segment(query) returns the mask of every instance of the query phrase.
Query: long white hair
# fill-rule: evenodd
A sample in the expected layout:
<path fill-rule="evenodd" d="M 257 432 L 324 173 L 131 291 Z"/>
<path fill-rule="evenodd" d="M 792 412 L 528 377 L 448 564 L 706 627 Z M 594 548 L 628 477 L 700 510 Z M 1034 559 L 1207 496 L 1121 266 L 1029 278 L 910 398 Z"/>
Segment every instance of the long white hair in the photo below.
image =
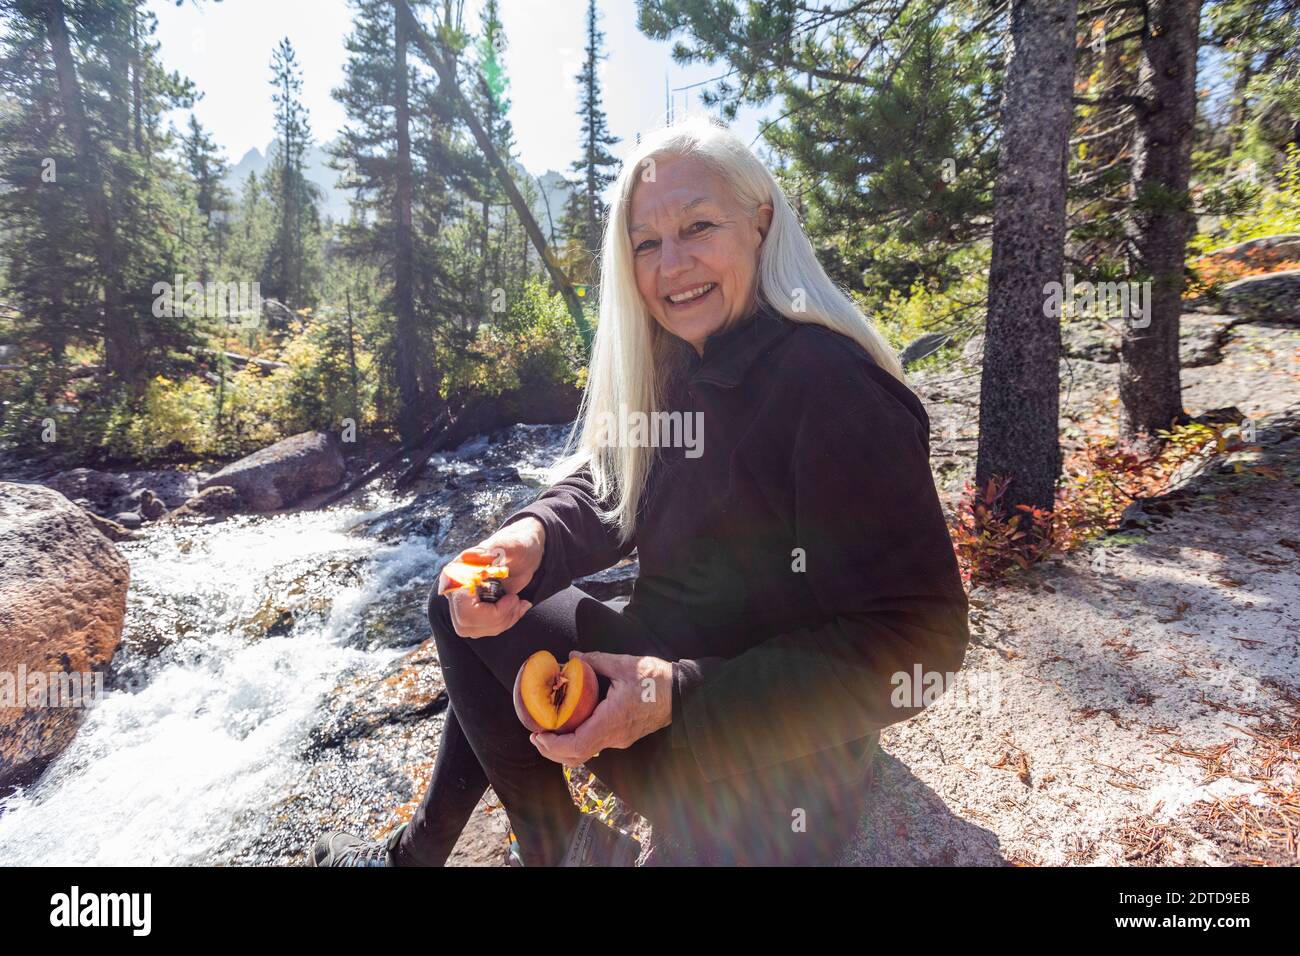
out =
<path fill-rule="evenodd" d="M 623 161 L 604 234 L 601 255 L 600 307 L 585 391 L 563 455 L 546 476 L 551 484 L 589 466 L 597 498 L 608 505 L 602 516 L 606 523 L 618 526 L 619 540 L 625 544 L 634 535 L 637 510 L 656 449 L 651 445 L 610 443 L 607 423 L 628 412 L 644 412 L 649 422 L 662 407 L 670 356 L 682 346 L 649 313 L 637 287 L 628 219 L 632 191 L 642 170 L 671 157 L 694 156 L 708 164 L 730 186 L 741 205 L 753 215 L 762 203 L 773 204 L 771 224 L 759 250 L 757 298 L 792 321 L 825 326 L 858 342 L 877 364 L 905 383 L 902 366 L 896 354 L 847 293 L 827 276 L 782 189 L 761 161 L 736 135 L 698 115 L 650 133 Z"/>

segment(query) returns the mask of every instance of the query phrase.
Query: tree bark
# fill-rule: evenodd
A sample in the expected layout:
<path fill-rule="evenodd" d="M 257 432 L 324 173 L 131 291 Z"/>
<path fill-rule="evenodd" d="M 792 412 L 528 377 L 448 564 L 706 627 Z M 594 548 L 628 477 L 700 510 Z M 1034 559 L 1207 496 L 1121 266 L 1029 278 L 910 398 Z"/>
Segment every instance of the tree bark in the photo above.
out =
<path fill-rule="evenodd" d="M 43 11 L 66 127 L 78 155 L 78 163 L 83 179 L 87 214 L 96 238 L 95 248 L 96 264 L 102 283 L 105 366 L 108 373 L 121 384 L 132 387 L 140 381 L 142 369 L 142 345 L 138 328 L 124 308 L 121 295 L 116 236 L 98 151 L 90 136 L 82 92 L 76 71 L 62 0 L 44 0 Z"/>
<path fill-rule="evenodd" d="M 1009 513 L 1017 503 L 1051 510 L 1060 463 L 1058 433 L 1060 332 L 1059 317 L 1047 315 L 1047 284 L 1062 281 L 1066 224 L 1067 150 L 1071 126 L 1076 14 L 1076 0 L 1013 0 L 1010 17 L 1010 38 L 997 179 L 980 406 L 980 425 L 976 483 L 983 489 L 994 476 L 1010 479 L 1002 508 Z"/>
<path fill-rule="evenodd" d="M 139 25 L 140 12 L 133 6 L 129 12 L 131 19 L 132 54 L 131 65 L 134 144 L 137 154 L 141 155 L 145 154 L 142 115 L 142 60 L 140 48 Z"/>
<path fill-rule="evenodd" d="M 395 6 L 395 119 L 397 148 L 394 199 L 395 249 L 394 272 L 394 292 L 396 320 L 396 374 L 401 404 L 398 416 L 398 429 L 404 443 L 415 441 L 422 433 L 422 406 L 418 364 L 421 353 L 414 304 L 413 195 L 407 55 L 407 23 Z"/>
<path fill-rule="evenodd" d="M 359 400 L 359 378 L 355 350 L 354 326 L 349 287 L 345 292 L 348 345 L 348 354 L 352 399 L 352 409 L 354 420 L 359 422 L 361 418 Z"/>
<path fill-rule="evenodd" d="M 1186 420 L 1180 388 L 1179 332 L 1186 246 L 1193 224 L 1188 191 L 1196 106 L 1196 79 L 1200 0 L 1147 0 L 1147 25 L 1142 36 L 1138 78 L 1139 105 L 1133 145 L 1132 180 L 1134 207 L 1131 228 L 1135 280 L 1150 282 L 1149 315 L 1127 319 L 1123 330 L 1119 387 L 1121 403 L 1121 439 L 1134 446 L 1152 445 L 1156 431 Z"/>

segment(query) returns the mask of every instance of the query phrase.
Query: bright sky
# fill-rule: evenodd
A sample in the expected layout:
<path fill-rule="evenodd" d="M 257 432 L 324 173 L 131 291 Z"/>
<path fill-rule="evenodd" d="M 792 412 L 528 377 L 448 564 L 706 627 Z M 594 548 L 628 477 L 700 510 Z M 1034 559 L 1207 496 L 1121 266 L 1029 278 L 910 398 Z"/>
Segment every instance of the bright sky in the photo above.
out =
<path fill-rule="evenodd" d="M 269 66 L 273 47 L 286 35 L 293 41 L 303 72 L 303 97 L 317 142 L 330 140 L 347 120 L 341 107 L 329 94 L 342 82 L 345 59 L 344 40 L 352 25 L 347 0 L 227 0 L 176 5 L 174 0 L 151 0 L 150 6 L 159 19 L 157 38 L 164 66 L 188 76 L 204 94 L 194 111 L 233 164 L 252 147 L 264 150 L 274 135 Z M 553 169 L 564 173 L 579 153 L 578 74 L 585 44 L 586 0 L 501 0 L 500 10 L 509 47 L 505 59 L 518 157 L 533 174 Z M 634 143 L 636 133 L 663 124 L 666 110 L 665 82 L 675 89 L 719 76 L 727 70 L 724 64 L 679 66 L 670 58 L 671 42 L 650 41 L 635 28 L 636 10 L 634 0 L 598 0 L 608 57 L 600 66 L 603 102 L 612 134 L 623 138 L 612 150 L 618 157 Z M 776 115 L 776 103 L 761 110 L 742 109 L 733 129 L 749 143 L 756 138 L 762 118 Z M 675 93 L 678 116 L 688 107 L 700 111 L 699 88 Z M 481 0 L 467 0 L 465 25 L 477 34 Z"/>

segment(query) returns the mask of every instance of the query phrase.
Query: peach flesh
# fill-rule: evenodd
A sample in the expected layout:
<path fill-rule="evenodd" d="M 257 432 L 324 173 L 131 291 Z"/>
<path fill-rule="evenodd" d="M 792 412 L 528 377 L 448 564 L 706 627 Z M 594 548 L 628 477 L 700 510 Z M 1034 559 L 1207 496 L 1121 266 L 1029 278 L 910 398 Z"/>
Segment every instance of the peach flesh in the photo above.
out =
<path fill-rule="evenodd" d="M 522 723 L 532 732 L 570 733 L 585 721 L 595 709 L 598 690 L 596 673 L 585 661 L 570 658 L 562 668 L 550 651 L 541 650 L 531 655 L 520 668 L 514 686 L 514 700 L 516 712 Z"/>

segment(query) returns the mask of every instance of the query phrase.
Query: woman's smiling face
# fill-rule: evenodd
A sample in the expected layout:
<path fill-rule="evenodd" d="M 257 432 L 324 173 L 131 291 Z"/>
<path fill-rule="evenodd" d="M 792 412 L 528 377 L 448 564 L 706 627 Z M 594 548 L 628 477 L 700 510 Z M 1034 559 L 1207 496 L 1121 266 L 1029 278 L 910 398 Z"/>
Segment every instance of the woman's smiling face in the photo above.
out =
<path fill-rule="evenodd" d="M 653 182 L 640 173 L 631 195 L 629 229 L 638 289 L 651 314 L 665 329 L 693 346 L 700 354 L 708 337 L 742 319 L 756 305 L 758 252 L 771 221 L 772 205 L 764 202 L 752 216 L 742 207 L 724 180 L 699 158 L 686 156 L 655 161 Z M 682 293 L 697 293 L 705 289 L 704 294 L 682 300 Z"/>

